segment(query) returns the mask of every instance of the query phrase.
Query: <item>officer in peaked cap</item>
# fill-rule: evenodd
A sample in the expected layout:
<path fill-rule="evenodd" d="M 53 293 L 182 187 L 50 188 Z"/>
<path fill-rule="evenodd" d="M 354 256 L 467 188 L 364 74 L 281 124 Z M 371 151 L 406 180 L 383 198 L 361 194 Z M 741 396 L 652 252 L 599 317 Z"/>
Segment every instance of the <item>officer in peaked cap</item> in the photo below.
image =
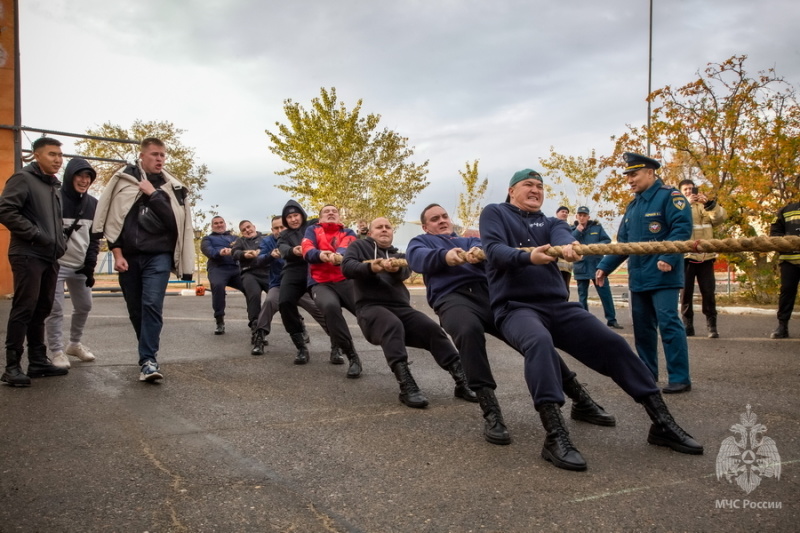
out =
<path fill-rule="evenodd" d="M 623 155 L 623 159 L 627 167 L 623 170 L 623 174 L 627 175 L 641 169 L 647 168 L 655 170 L 660 168 L 661 164 L 656 160 L 638 153 L 630 152 L 625 152 Z"/>
<path fill-rule="evenodd" d="M 684 272 L 681 254 L 655 254 L 651 255 L 607 255 L 597 266 L 595 280 L 598 287 L 605 283 L 605 278 L 627 259 L 635 346 L 640 357 L 658 381 L 658 331 L 661 335 L 667 366 L 668 384 L 661 390 L 665 393 L 678 393 L 691 391 L 687 344 L 684 327 L 678 312 L 678 297 L 683 284 Z M 664 184 L 654 171 L 662 166 L 658 161 L 637 153 L 626 152 L 623 157 L 626 166 L 623 173 L 635 197 L 627 207 L 618 235 L 618 242 L 667 241 L 684 241 L 691 237 L 693 226 L 691 211 L 687 200 L 679 190 Z"/>

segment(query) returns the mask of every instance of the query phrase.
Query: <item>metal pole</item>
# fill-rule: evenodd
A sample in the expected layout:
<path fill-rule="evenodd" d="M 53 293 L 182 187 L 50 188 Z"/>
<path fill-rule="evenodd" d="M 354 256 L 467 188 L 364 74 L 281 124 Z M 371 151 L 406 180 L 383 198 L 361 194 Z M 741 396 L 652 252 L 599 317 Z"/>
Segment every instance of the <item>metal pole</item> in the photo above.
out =
<path fill-rule="evenodd" d="M 14 0 L 14 43 L 15 57 L 14 82 L 15 86 L 14 103 L 14 121 L 16 129 L 13 134 L 14 158 L 15 171 L 22 168 L 21 137 L 21 131 L 17 128 L 21 128 L 21 75 L 20 52 L 19 13 L 19 4 L 18 0 Z"/>
<path fill-rule="evenodd" d="M 652 49 L 653 5 L 653 0 L 650 0 L 649 23 L 649 45 L 648 68 L 647 117 L 647 156 L 651 156 L 651 142 L 650 138 L 651 116 L 651 106 L 650 95 L 652 92 Z"/>

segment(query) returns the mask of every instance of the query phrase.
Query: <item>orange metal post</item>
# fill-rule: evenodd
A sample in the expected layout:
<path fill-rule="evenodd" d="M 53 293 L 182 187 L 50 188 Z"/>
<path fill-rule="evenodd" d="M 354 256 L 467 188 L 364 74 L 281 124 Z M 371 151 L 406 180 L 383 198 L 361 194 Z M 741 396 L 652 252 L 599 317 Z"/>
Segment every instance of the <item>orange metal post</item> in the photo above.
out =
<path fill-rule="evenodd" d="M 0 0 L 0 124 L 15 125 L 16 109 L 16 74 L 18 54 L 17 49 L 17 12 L 17 0 Z M 4 187 L 7 180 L 15 172 L 15 132 L 9 129 L 0 129 L 0 188 Z M 13 293 L 13 279 L 7 255 L 10 237 L 10 233 L 4 226 L 0 225 L 0 295 L 7 295 Z"/>

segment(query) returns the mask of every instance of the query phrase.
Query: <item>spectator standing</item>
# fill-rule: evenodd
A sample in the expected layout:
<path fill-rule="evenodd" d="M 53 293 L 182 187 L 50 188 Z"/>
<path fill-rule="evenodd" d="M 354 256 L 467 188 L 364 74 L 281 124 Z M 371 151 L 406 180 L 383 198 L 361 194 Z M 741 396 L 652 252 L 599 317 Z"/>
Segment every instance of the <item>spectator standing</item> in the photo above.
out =
<path fill-rule="evenodd" d="M 66 251 L 66 241 L 63 230 L 61 200 L 59 192 L 60 183 L 55 175 L 62 167 L 63 159 L 60 141 L 45 136 L 34 141 L 32 148 L 34 161 L 10 177 L 0 195 L 0 221 L 11 233 L 8 256 L 13 278 L 14 293 L 6 332 L 6 368 L 0 380 L 12 386 L 31 386 L 30 377 L 46 377 L 68 374 L 68 369 L 55 366 L 47 357 L 44 322 L 52 310 L 59 268 L 58 260 Z M 26 373 L 22 371 L 21 362 L 27 339 L 29 364 Z"/>
<path fill-rule="evenodd" d="M 788 322 L 792 314 L 800 282 L 800 249 L 795 251 L 779 254 L 780 282 L 780 292 L 777 316 L 778 326 L 770 336 L 774 339 L 789 338 L 788 327 Z M 770 225 L 770 236 L 800 236 L 800 202 L 791 202 L 778 211 L 775 221 Z"/>
<path fill-rule="evenodd" d="M 707 337 L 712 338 L 718 338 L 716 301 L 715 296 L 716 282 L 714 270 L 714 266 L 718 253 L 687 253 L 684 257 L 684 285 L 681 295 L 681 314 L 687 336 L 693 336 L 695 332 L 693 320 L 694 316 L 693 301 L 695 278 L 701 294 L 702 304 L 702 313 L 706 316 L 707 330 Z M 707 197 L 704 193 L 699 191 L 692 180 L 686 179 L 680 182 L 678 187 L 690 204 L 693 222 L 692 241 L 714 239 L 714 228 L 724 222 L 727 216 L 725 211 L 716 201 Z"/>
<path fill-rule="evenodd" d="M 557 264 L 559 270 L 567 288 L 567 300 L 569 300 L 571 278 L 573 274 L 573 264 L 559 257 Z M 569 208 L 565 206 L 559 206 L 555 215 L 558 219 L 568 222 Z"/>
<path fill-rule="evenodd" d="M 52 311 L 45 323 L 48 345 L 52 355 L 52 362 L 57 366 L 69 368 L 70 364 L 67 355 L 75 357 L 82 361 L 90 362 L 95 360 L 95 356 L 81 341 L 88 316 L 92 308 L 92 288 L 95 283 L 94 275 L 102 234 L 93 231 L 92 226 L 98 200 L 87 193 L 96 176 L 96 172 L 86 160 L 77 157 L 70 160 L 65 170 L 61 192 L 64 234 L 67 242 L 66 253 L 59 260 L 59 269 Z M 68 289 L 73 310 L 71 317 L 69 342 L 65 349 L 63 339 L 63 326 L 65 294 L 65 284 Z"/>
<path fill-rule="evenodd" d="M 595 281 L 595 273 L 602 256 L 596 255 L 588 255 L 573 264 L 573 272 L 577 285 L 579 302 L 584 309 L 588 310 L 588 290 L 590 282 L 594 285 L 602 304 L 607 325 L 614 329 L 623 329 L 617 320 L 609 282 L 599 287 Z M 577 209 L 575 222 L 573 226 L 573 235 L 578 243 L 585 245 L 602 243 L 606 244 L 611 242 L 611 238 L 607 234 L 600 223 L 590 219 L 590 211 L 587 206 L 582 206 Z"/>

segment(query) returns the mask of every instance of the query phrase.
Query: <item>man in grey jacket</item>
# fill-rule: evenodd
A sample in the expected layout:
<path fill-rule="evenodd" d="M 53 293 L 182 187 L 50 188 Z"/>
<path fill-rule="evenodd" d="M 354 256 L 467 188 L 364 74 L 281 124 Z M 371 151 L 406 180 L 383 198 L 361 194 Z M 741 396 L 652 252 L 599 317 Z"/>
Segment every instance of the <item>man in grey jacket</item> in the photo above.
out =
<path fill-rule="evenodd" d="M 60 183 L 55 175 L 61 167 L 63 160 L 60 140 L 43 137 L 34 142 L 32 148 L 34 161 L 10 177 L 0 197 L 0 222 L 12 233 L 8 252 L 14 283 L 14 295 L 8 321 L 6 341 L 6 368 L 0 380 L 14 386 L 31 386 L 30 377 L 44 377 L 68 374 L 68 369 L 54 366 L 47 357 L 44 335 L 44 322 L 52 308 L 59 265 L 57 261 L 65 252 L 66 243 L 62 227 L 61 203 L 59 193 Z M 27 337 L 29 363 L 26 376 L 20 365 Z"/>

